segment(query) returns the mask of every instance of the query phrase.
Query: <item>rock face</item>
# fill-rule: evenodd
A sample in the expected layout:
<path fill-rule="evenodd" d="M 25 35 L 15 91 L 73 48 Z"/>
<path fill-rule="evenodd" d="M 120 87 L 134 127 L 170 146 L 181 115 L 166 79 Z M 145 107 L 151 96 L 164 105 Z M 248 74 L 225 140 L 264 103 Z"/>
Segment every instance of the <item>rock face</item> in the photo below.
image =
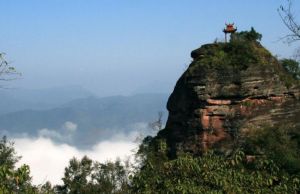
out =
<path fill-rule="evenodd" d="M 295 126 L 300 126 L 300 103 L 299 99 L 300 95 L 299 82 L 292 79 L 275 57 L 274 57 L 256 41 L 250 42 L 245 45 L 233 42 L 225 44 L 223 43 L 207 44 L 196 50 L 192 51 L 191 55 L 193 60 L 189 67 L 183 74 L 178 81 L 173 92 L 169 98 L 167 105 L 169 115 L 166 128 L 159 133 L 158 137 L 165 138 L 169 146 L 171 155 L 176 155 L 179 151 L 190 152 L 194 154 L 199 154 L 211 148 L 216 148 L 223 151 L 231 147 L 237 135 L 242 136 L 251 134 L 252 131 L 268 126 L 284 125 L 287 124 Z"/>

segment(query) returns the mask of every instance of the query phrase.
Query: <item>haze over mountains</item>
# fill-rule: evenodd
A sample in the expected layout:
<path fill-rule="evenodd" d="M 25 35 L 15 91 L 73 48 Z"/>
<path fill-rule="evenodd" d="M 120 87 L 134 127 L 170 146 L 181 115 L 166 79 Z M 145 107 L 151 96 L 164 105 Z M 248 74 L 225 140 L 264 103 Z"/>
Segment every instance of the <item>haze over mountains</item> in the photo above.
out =
<path fill-rule="evenodd" d="M 155 93 L 149 94 L 137 94 L 130 96 L 97 97 L 92 93 L 80 87 L 72 86 L 73 87 L 44 89 L 40 90 L 2 90 L 0 93 L 1 100 L 0 105 L 0 131 L 2 135 L 17 136 L 39 136 L 48 137 L 58 142 L 67 143 L 80 147 L 87 147 L 93 145 L 102 140 L 109 138 L 118 133 L 128 134 L 133 131 L 139 131 L 145 133 L 149 132 L 148 123 L 156 120 L 158 112 L 162 111 L 164 114 L 163 120 L 167 118 L 165 107 L 168 96 L 168 94 Z"/>
<path fill-rule="evenodd" d="M 27 109 L 38 110 L 53 108 L 75 99 L 88 97 L 94 95 L 93 93 L 81 87 L 77 86 L 69 86 L 65 87 L 59 87 L 43 89 L 24 89 L 20 88 L 12 89 L 0 89 L 0 95 L 1 99 L 0 104 L 1 109 L 0 111 L 0 115 Z"/>

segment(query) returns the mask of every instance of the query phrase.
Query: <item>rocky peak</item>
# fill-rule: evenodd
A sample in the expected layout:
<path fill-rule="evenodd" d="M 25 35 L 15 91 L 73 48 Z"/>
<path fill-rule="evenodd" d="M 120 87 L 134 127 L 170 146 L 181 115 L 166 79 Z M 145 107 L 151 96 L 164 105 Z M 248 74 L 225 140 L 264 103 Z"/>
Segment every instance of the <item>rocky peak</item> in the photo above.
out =
<path fill-rule="evenodd" d="M 180 151 L 189 152 L 195 154 L 199 154 L 211 148 L 216 148 L 222 151 L 228 150 L 233 144 L 237 135 L 241 136 L 248 135 L 255 129 L 262 128 L 267 125 L 273 126 L 286 123 L 296 125 L 300 125 L 300 104 L 299 100 L 300 92 L 299 81 L 292 78 L 285 70 L 276 58 L 258 42 L 241 39 L 238 37 L 233 39 L 228 43 L 222 43 L 206 44 L 195 50 L 191 54 L 193 61 L 177 82 L 173 92 L 169 98 L 167 105 L 169 115 L 166 128 L 158 134 L 158 138 L 165 138 L 170 148 L 170 152 L 173 156 Z"/>

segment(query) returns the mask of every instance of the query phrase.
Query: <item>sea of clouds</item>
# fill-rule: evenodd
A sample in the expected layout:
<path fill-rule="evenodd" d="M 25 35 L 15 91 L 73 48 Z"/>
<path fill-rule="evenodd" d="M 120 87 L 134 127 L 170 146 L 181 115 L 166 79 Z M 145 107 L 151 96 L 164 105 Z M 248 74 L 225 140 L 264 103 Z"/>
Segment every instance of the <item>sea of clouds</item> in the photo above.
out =
<path fill-rule="evenodd" d="M 71 158 L 75 157 L 79 159 L 86 155 L 90 158 L 97 161 L 102 162 L 110 160 L 114 160 L 117 158 L 124 159 L 133 158 L 133 155 L 137 149 L 138 145 L 137 140 L 141 135 L 140 131 L 134 130 L 127 134 L 121 133 L 114 134 L 113 136 L 106 140 L 101 141 L 87 149 L 81 149 L 68 143 L 77 129 L 77 125 L 72 122 L 69 121 L 65 122 L 61 131 L 59 132 L 46 128 L 38 130 L 38 136 L 34 137 L 23 136 L 15 137 L 11 139 L 15 144 L 14 146 L 18 155 L 22 156 L 21 160 L 18 162 L 18 166 L 24 164 L 28 164 L 30 167 L 33 184 L 38 185 L 43 184 L 47 181 L 50 181 L 53 185 L 62 183 L 61 179 L 64 174 L 64 170 L 68 165 Z M 145 127 L 145 124 L 139 122 L 138 126 Z"/>

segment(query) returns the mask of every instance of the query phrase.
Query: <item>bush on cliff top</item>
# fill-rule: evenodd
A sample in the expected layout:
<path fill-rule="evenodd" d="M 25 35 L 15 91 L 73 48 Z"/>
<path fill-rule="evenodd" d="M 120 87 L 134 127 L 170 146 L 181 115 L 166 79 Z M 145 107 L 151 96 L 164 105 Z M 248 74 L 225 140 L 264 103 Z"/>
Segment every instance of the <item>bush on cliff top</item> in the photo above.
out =
<path fill-rule="evenodd" d="M 264 71 L 268 71 L 271 69 L 278 74 L 282 82 L 289 88 L 295 84 L 299 84 L 300 74 L 300 69 L 299 64 L 297 61 L 289 59 L 284 59 L 280 61 L 273 57 L 271 53 L 260 44 L 260 42 L 262 35 L 254 30 L 252 27 L 250 31 L 244 31 L 235 33 L 231 35 L 231 40 L 227 43 L 223 43 L 223 42 L 205 45 L 198 49 L 192 52 L 192 57 L 195 59 L 192 63 L 187 72 L 187 73 L 192 75 L 200 71 L 205 71 L 205 69 L 213 72 L 221 70 L 221 72 L 228 69 L 233 70 L 239 72 L 245 70 L 250 66 L 255 65 L 260 67 Z"/>
<path fill-rule="evenodd" d="M 242 70 L 248 68 L 249 65 L 254 64 L 264 64 L 268 63 L 269 59 L 271 58 L 271 54 L 267 50 L 261 46 L 259 42 L 263 36 L 255 31 L 252 27 L 250 31 L 244 31 L 236 33 L 231 35 L 231 40 L 227 43 L 216 43 L 206 47 L 203 47 L 202 51 L 204 55 L 198 60 L 195 61 L 196 66 L 200 65 L 202 66 L 206 66 L 210 68 L 226 68 L 231 67 Z"/>

